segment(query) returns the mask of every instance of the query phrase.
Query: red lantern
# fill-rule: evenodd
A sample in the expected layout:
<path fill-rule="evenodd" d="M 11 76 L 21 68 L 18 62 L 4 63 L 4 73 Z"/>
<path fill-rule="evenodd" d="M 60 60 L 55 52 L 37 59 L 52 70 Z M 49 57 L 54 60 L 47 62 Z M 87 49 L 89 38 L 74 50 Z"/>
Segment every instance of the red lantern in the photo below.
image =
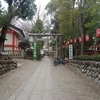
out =
<path fill-rule="evenodd" d="M 69 46 L 70 42 L 70 41 L 67 42 Z"/>
<path fill-rule="evenodd" d="M 74 43 L 78 42 L 77 41 L 76 37 L 75 39 L 74 37 Z"/>
<path fill-rule="evenodd" d="M 62 48 L 65 48 L 65 45 L 62 45 Z"/>
<path fill-rule="evenodd" d="M 79 37 L 79 43 L 83 42 L 82 41 L 82 37 Z"/>
<path fill-rule="evenodd" d="M 85 39 L 87 43 L 90 39 L 89 35 L 86 35 L 85 38 Z"/>
<path fill-rule="evenodd" d="M 100 29 L 99 27 L 96 31 L 96 37 L 100 38 Z"/>
<path fill-rule="evenodd" d="M 73 39 L 72 40 L 71 38 L 70 43 L 73 43 Z"/>

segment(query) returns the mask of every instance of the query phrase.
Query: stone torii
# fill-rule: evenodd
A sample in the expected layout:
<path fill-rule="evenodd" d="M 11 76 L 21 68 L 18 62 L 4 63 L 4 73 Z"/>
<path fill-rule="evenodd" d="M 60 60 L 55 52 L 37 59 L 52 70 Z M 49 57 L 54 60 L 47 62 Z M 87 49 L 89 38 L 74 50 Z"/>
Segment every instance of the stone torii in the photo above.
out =
<path fill-rule="evenodd" d="M 45 40 L 41 38 L 41 39 L 36 38 L 39 36 L 43 37 L 47 36 L 46 37 L 53 36 L 57 37 L 54 39 L 56 42 L 56 54 L 55 54 L 57 59 L 58 55 L 58 51 L 57 38 L 59 35 L 60 39 L 60 48 L 59 55 L 61 58 L 62 54 L 62 36 L 64 35 L 60 34 L 55 34 L 45 33 L 47 34 L 41 33 L 31 33 L 28 35 L 34 37 L 35 41 L 38 41 Z"/>

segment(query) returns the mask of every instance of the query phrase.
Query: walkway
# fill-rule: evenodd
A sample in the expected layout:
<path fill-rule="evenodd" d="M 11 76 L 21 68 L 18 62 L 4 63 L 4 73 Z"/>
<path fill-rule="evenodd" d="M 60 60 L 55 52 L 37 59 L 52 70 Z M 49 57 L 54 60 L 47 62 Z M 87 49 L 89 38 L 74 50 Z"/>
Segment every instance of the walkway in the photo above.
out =
<path fill-rule="evenodd" d="M 25 86 L 17 90 L 8 100 L 100 100 L 100 87 L 98 86 L 96 86 L 96 84 L 87 78 L 81 73 L 79 71 L 68 65 L 60 65 L 56 66 L 56 67 L 52 65 L 52 60 L 47 57 L 45 57 L 41 63 L 37 68 L 35 72 L 34 72 L 32 76 L 27 82 Z"/>

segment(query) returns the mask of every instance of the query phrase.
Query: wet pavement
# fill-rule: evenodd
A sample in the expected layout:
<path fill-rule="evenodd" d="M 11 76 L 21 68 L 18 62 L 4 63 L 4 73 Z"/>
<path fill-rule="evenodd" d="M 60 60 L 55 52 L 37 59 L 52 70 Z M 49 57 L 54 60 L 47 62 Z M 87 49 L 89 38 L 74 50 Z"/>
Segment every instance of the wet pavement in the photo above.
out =
<path fill-rule="evenodd" d="M 15 69 L 15 73 L 16 73 L 22 68 L 23 73 L 24 73 L 22 78 L 20 79 L 20 76 L 19 78 L 21 81 L 19 85 L 14 89 L 15 91 L 8 96 L 10 98 L 0 99 L 1 100 L 100 100 L 100 88 L 99 84 L 97 84 L 88 78 L 83 74 L 76 69 L 69 65 L 68 64 L 64 65 L 53 66 L 52 62 L 54 61 L 51 58 L 45 57 L 41 60 L 43 61 L 29 61 L 25 64 L 21 65 L 17 70 L 17 72 Z M 3 80 L 2 82 L 6 83 L 6 80 Z M 11 75 L 10 71 L 7 75 Z M 18 81 L 18 80 L 16 80 L 16 84 Z M 10 85 L 10 82 L 7 84 Z M 4 91 L 0 91 L 1 92 L 0 94 Z M 34 64 L 34 68 L 32 67 Z M 29 68 L 28 70 L 27 68 L 28 66 Z M 0 79 L 0 81 L 2 77 L 3 77 L 3 75 Z M 12 75 L 16 75 L 14 74 L 12 74 Z M 6 75 L 4 76 L 7 77 Z M 1 83 L 0 86 L 2 85 Z M 17 75 L 19 75 L 18 73 Z M 11 84 L 13 85 L 15 84 Z M 11 86 L 13 87 L 15 86 Z M 8 92 L 10 92 L 9 90 Z M 26 72 L 25 70 L 26 69 Z M 23 79 L 24 78 L 24 81 Z M 22 81 L 23 80 L 23 83 Z"/>

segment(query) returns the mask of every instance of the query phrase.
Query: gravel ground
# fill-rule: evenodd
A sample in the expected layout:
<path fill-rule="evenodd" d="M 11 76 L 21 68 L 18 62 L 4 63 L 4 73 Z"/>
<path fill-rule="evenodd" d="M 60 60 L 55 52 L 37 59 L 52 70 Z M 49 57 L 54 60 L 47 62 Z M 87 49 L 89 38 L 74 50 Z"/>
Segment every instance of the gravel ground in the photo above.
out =
<path fill-rule="evenodd" d="M 37 66 L 42 62 L 40 61 L 29 60 L 21 59 L 15 59 L 21 66 L 13 70 L 12 70 L 9 72 L 1 76 L 0 77 L 0 100 L 8 100 L 13 93 L 17 90 L 25 85 L 28 79 L 32 76 L 34 72 L 37 68 Z M 33 63 L 34 61 L 34 65 L 32 65 Z"/>

